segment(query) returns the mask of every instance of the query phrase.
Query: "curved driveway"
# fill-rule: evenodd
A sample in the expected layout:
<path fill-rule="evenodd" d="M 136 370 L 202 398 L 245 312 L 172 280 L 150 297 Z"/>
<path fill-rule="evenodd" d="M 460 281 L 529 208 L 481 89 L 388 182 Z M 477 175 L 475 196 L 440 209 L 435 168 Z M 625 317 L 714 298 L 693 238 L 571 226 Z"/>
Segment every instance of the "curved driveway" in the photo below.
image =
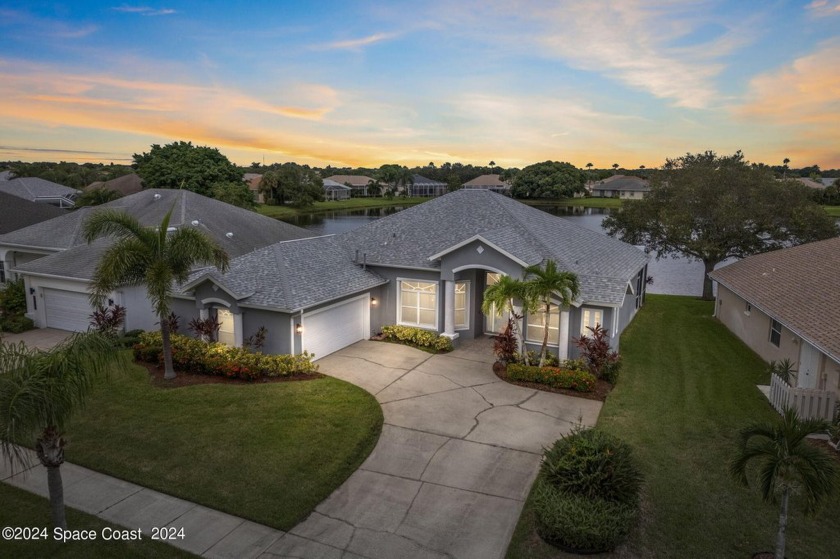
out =
<path fill-rule="evenodd" d="M 503 557 L 540 462 L 541 450 L 577 424 L 594 425 L 602 403 L 514 386 L 499 380 L 492 371 L 492 348 L 489 339 L 468 341 L 451 354 L 434 355 L 396 344 L 362 341 L 318 361 L 322 372 L 349 381 L 373 393 L 382 406 L 385 422 L 378 444 L 363 465 L 303 522 L 265 551 L 266 556 L 318 558 L 490 558 Z"/>

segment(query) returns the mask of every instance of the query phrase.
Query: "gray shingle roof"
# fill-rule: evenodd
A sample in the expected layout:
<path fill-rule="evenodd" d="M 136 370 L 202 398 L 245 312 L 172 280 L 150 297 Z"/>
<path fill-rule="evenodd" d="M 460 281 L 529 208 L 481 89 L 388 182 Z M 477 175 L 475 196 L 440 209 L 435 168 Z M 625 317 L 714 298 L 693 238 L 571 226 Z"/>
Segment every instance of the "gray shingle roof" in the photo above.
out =
<path fill-rule="evenodd" d="M 47 204 L 33 202 L 4 192 L 0 192 L 0 234 L 7 233 L 67 214 L 66 210 Z"/>
<path fill-rule="evenodd" d="M 247 253 L 279 241 L 309 237 L 311 233 L 304 229 L 185 190 L 149 189 L 96 207 L 79 209 L 53 219 L 0 236 L 0 245 L 27 246 L 59 251 L 79 247 L 71 253 L 78 258 L 75 262 L 68 256 L 52 261 L 58 255 L 51 255 L 21 266 L 20 270 L 41 273 L 56 273 L 72 263 L 74 277 L 90 278 L 95 267 L 94 248 L 88 247 L 82 236 L 82 226 L 88 216 L 102 208 L 116 209 L 125 211 L 147 226 L 158 225 L 166 213 L 174 206 L 170 227 L 198 227 L 218 242 L 231 258 Z"/>
<path fill-rule="evenodd" d="M 834 360 L 840 362 L 840 270 L 840 237 L 751 256 L 713 271 L 709 276 L 757 308 L 786 325 L 790 329 L 832 356 Z"/>
<path fill-rule="evenodd" d="M 416 186 L 436 187 L 440 187 L 447 186 L 445 183 L 424 177 L 418 174 L 414 174 L 412 178 L 412 184 Z"/>
<path fill-rule="evenodd" d="M 323 179 L 323 186 L 325 190 L 351 190 L 351 187 L 345 185 L 329 179 Z"/>
<path fill-rule="evenodd" d="M 554 260 L 560 269 L 577 273 L 583 282 L 584 301 L 620 304 L 623 300 L 627 283 L 645 264 L 648 258 L 642 251 L 630 245 L 498 194 L 481 190 L 460 190 L 401 211 L 339 236 L 339 240 L 350 254 L 367 254 L 367 263 L 404 267 L 437 268 L 439 263 L 428 258 L 477 235 L 529 264 L 537 264 L 549 259 Z"/>
<path fill-rule="evenodd" d="M 228 272 L 221 274 L 215 269 L 206 269 L 195 272 L 184 286 L 188 288 L 200 282 L 207 276 L 233 294 L 241 304 L 290 311 L 307 308 L 320 303 L 369 289 L 388 282 L 376 274 L 352 263 L 343 247 L 337 242 L 335 236 L 327 236 L 277 243 L 232 260 Z"/>
<path fill-rule="evenodd" d="M 5 192 L 28 200 L 33 201 L 40 197 L 71 197 L 78 194 L 78 190 L 36 177 L 23 177 L 0 182 L 0 192 Z"/>

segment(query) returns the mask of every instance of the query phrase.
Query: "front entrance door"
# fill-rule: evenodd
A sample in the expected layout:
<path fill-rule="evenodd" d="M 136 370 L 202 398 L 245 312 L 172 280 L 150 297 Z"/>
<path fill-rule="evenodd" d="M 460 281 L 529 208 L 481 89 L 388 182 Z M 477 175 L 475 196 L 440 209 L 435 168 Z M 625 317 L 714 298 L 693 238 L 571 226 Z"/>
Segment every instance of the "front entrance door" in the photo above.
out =
<path fill-rule="evenodd" d="M 818 377 L 819 371 L 820 353 L 815 347 L 803 340 L 801 344 L 799 368 L 798 372 L 797 387 L 813 389 L 817 387 Z"/>
<path fill-rule="evenodd" d="M 234 322 L 233 315 L 229 310 L 219 308 L 217 311 L 217 319 L 219 323 L 218 341 L 229 346 L 235 346 Z"/>
<path fill-rule="evenodd" d="M 509 318 L 509 313 L 506 309 L 499 314 L 494 304 L 490 309 L 491 313 L 485 315 L 485 322 L 484 329 L 486 334 L 497 334 L 502 332 L 507 325 Z M 498 282 L 502 274 L 488 272 L 486 275 L 486 286 L 490 286 Z"/>

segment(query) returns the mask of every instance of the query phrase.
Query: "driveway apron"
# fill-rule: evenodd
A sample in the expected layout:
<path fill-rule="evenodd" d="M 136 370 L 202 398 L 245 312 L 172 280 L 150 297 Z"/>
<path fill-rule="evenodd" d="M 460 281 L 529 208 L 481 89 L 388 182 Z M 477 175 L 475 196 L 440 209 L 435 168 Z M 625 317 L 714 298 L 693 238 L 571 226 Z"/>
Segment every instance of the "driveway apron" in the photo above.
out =
<path fill-rule="evenodd" d="M 503 382 L 492 372 L 493 354 L 489 339 L 467 341 L 450 354 L 433 355 L 401 345 L 362 341 L 318 361 L 321 372 L 351 382 L 374 394 L 382 406 L 385 422 L 377 446 L 362 466 L 306 519 L 266 550 L 266 556 L 342 558 L 431 558 L 482 559 L 503 557 L 540 463 L 542 449 L 577 425 L 595 425 L 601 406 L 599 402 L 523 388 Z"/>

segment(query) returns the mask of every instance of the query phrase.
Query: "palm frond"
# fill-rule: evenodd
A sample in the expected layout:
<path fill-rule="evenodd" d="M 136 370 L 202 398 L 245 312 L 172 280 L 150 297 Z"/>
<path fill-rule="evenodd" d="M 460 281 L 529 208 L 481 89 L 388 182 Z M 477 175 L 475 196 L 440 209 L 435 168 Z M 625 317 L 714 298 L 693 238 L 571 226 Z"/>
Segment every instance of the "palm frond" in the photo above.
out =
<path fill-rule="evenodd" d="M 112 236 L 118 239 L 135 238 L 141 239 L 148 238 L 149 232 L 137 219 L 122 210 L 108 209 L 102 209 L 94 212 L 85 222 L 83 226 L 84 239 L 89 243 L 101 237 Z"/>

